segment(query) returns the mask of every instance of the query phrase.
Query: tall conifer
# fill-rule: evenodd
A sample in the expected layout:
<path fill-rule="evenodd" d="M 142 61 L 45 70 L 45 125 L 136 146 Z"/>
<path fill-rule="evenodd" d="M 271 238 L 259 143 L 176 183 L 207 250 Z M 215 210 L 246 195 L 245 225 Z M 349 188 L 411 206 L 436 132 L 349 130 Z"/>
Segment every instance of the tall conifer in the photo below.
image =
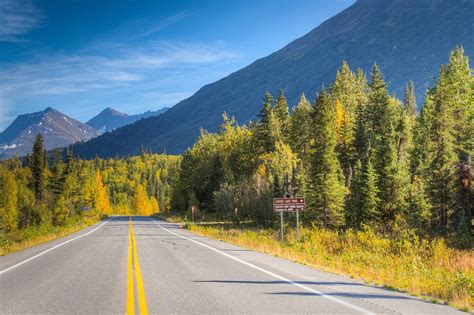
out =
<path fill-rule="evenodd" d="M 315 105 L 314 120 L 314 132 L 315 154 L 312 161 L 310 204 L 314 211 L 314 216 L 319 223 L 326 227 L 340 227 L 344 225 L 344 203 L 347 190 L 343 182 L 343 177 L 341 168 L 336 153 L 336 121 L 334 104 L 329 94 L 324 89 L 318 97 Z"/>

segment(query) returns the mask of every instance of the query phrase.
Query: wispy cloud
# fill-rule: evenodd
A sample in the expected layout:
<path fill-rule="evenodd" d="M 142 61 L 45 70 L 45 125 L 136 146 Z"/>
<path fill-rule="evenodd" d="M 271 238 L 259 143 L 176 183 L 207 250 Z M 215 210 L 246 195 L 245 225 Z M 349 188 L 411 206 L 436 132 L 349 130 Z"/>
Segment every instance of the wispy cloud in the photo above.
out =
<path fill-rule="evenodd" d="M 153 34 L 160 31 L 173 24 L 183 19 L 191 14 L 191 12 L 187 10 L 185 10 L 162 20 L 155 24 L 148 27 L 143 31 L 142 32 L 138 32 L 135 36 L 137 38 L 145 37 Z"/>
<path fill-rule="evenodd" d="M 0 81 L 2 85 L 0 100 L 4 112 L 0 113 L 4 118 L 7 108 L 12 109 L 14 104 L 27 100 L 50 99 L 66 95 L 73 96 L 78 101 L 82 98 L 89 98 L 93 94 L 122 93 L 127 90 L 136 98 L 152 103 L 151 97 L 156 96 L 157 102 L 168 99 L 179 100 L 178 97 L 190 96 L 188 90 L 182 91 L 164 91 L 159 89 L 166 85 L 171 86 L 167 82 L 175 80 L 186 80 L 186 76 L 190 77 L 207 69 L 212 69 L 212 65 L 231 62 L 239 58 L 239 54 L 227 49 L 223 43 L 204 44 L 163 41 L 146 42 L 138 48 L 128 45 L 121 45 L 112 51 L 108 50 L 97 51 L 93 54 L 78 54 L 72 55 L 60 54 L 38 57 L 28 62 L 10 64 L 0 67 Z M 100 107 L 100 97 L 96 100 Z M 161 93 L 161 98 L 157 93 Z"/>
<path fill-rule="evenodd" d="M 21 91 L 33 94 L 60 94 L 129 85 L 137 81 L 143 81 L 150 72 L 171 69 L 178 72 L 187 68 L 238 58 L 238 54 L 219 47 L 201 44 L 192 44 L 172 42 L 154 42 L 137 50 L 127 46 L 115 52 L 113 56 L 87 55 L 63 55 L 59 54 L 52 56 L 39 58 L 33 62 L 16 64 L 4 67 L 0 71 L 0 78 L 3 88 L 10 92 Z"/>
<path fill-rule="evenodd" d="M 32 30 L 41 26 L 44 21 L 44 17 L 40 11 L 31 3 L 27 0 L 23 1 L 11 0 L 0 0 L 0 41 L 7 42 L 22 42 L 27 41 L 22 37 Z"/>

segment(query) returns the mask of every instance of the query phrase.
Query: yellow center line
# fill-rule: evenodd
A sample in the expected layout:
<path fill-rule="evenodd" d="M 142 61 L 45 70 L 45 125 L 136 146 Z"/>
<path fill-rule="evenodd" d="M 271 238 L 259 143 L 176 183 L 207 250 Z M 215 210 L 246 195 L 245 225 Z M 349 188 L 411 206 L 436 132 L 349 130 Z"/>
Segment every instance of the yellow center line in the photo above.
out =
<path fill-rule="evenodd" d="M 127 307 L 126 314 L 131 315 L 135 314 L 134 313 L 134 291 L 133 268 L 133 262 L 132 249 L 133 245 L 132 240 L 132 222 L 130 217 L 129 220 L 129 236 L 128 259 L 128 268 L 127 291 Z"/>
<path fill-rule="evenodd" d="M 135 270 L 136 281 L 137 285 L 137 290 L 139 305 L 139 314 L 148 314 L 146 302 L 145 291 L 143 285 L 142 276 L 138 258 L 137 249 L 137 243 L 133 231 L 133 222 L 130 216 L 129 223 L 129 240 L 128 263 L 128 277 L 127 300 L 127 314 L 134 314 L 134 291 L 133 270 L 132 265 Z"/>

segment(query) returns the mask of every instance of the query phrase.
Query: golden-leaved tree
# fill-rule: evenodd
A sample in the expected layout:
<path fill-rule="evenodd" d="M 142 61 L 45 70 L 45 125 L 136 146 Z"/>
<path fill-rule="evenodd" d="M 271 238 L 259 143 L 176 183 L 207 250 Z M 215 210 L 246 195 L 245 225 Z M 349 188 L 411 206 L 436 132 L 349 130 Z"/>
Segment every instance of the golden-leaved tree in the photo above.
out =
<path fill-rule="evenodd" d="M 152 208 L 152 204 L 146 193 L 144 188 L 142 184 L 138 184 L 134 192 L 133 199 L 133 208 L 135 213 L 139 215 L 148 215 L 152 214 L 153 209 Z"/>
<path fill-rule="evenodd" d="M 95 203 L 95 208 L 101 213 L 106 214 L 110 214 L 111 210 L 108 192 L 106 188 L 105 188 L 103 184 L 102 177 L 99 171 L 96 171 L 96 182 Z"/>

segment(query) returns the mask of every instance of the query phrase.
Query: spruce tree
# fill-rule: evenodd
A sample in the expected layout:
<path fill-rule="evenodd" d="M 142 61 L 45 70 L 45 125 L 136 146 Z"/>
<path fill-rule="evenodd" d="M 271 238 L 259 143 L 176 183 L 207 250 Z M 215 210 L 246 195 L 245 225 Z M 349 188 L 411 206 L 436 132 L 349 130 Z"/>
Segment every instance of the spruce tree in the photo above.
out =
<path fill-rule="evenodd" d="M 455 149 L 458 159 L 456 166 L 456 174 L 455 203 L 451 229 L 455 232 L 463 246 L 471 242 L 472 238 L 470 229 L 474 210 L 474 194 L 472 186 L 473 171 L 474 139 L 474 79 L 469 63 L 468 57 L 464 55 L 464 51 L 462 47 L 457 47 L 451 54 L 446 70 L 446 100 L 451 108 L 454 120 L 454 126 L 453 133 L 455 140 Z"/>
<path fill-rule="evenodd" d="M 278 139 L 284 141 L 288 139 L 290 127 L 290 117 L 287 102 L 282 89 L 280 89 L 273 108 L 273 112 L 276 119 L 277 125 L 278 135 Z"/>
<path fill-rule="evenodd" d="M 272 109 L 273 98 L 269 92 L 266 92 L 263 103 L 263 107 L 258 115 L 258 121 L 254 127 L 254 134 L 259 147 L 261 152 L 270 152 L 274 150 L 276 141 L 274 127 L 273 128 L 274 121 Z"/>
<path fill-rule="evenodd" d="M 351 120 L 349 112 L 344 109 L 340 101 L 337 98 L 335 102 L 336 118 L 336 123 L 337 145 L 336 149 L 342 169 L 343 169 L 346 181 L 346 186 L 350 187 L 351 180 L 352 176 L 352 166 L 355 155 L 354 144 L 354 128 L 353 121 Z"/>
<path fill-rule="evenodd" d="M 429 193 L 433 208 L 434 227 L 441 235 L 447 235 L 451 216 L 452 216 L 455 202 L 455 166 L 458 161 L 455 149 L 455 138 L 452 127 L 454 124 L 453 108 L 450 104 L 447 91 L 448 87 L 446 66 L 442 66 L 436 87 L 435 106 L 435 113 L 432 126 L 432 159 L 429 164 L 428 174 L 429 176 Z"/>
<path fill-rule="evenodd" d="M 397 135 L 394 129 L 398 123 L 397 110 L 397 103 L 390 99 L 384 79 L 377 65 L 374 65 L 369 86 L 369 91 L 367 107 L 370 124 L 369 128 L 372 132 L 371 147 L 374 153 L 369 158 L 375 169 L 377 177 L 378 194 L 379 204 L 378 208 L 384 228 L 389 230 L 395 218 L 399 216 L 406 207 L 406 195 L 408 187 L 408 183 L 404 177 L 403 166 L 399 164 L 396 141 Z"/>
<path fill-rule="evenodd" d="M 349 114 L 350 120 L 355 121 L 356 112 L 358 107 L 364 105 L 366 96 L 365 94 L 367 87 L 365 76 L 360 68 L 356 75 L 350 68 L 346 61 L 343 61 L 342 65 L 336 74 L 336 78 L 333 84 L 330 88 L 331 95 L 335 100 L 339 100 L 344 108 Z"/>
<path fill-rule="evenodd" d="M 409 84 L 405 84 L 404 102 L 404 106 L 409 115 L 416 115 L 416 108 L 417 110 L 416 100 L 413 81 L 410 81 Z"/>
<path fill-rule="evenodd" d="M 376 173 L 370 159 L 365 160 L 362 168 L 360 186 L 360 214 L 361 222 L 371 225 L 376 225 L 381 215 L 378 207 L 379 203 L 377 181 L 378 181 Z"/>
<path fill-rule="evenodd" d="M 344 225 L 344 203 L 347 190 L 344 185 L 342 171 L 336 153 L 336 121 L 334 104 L 329 94 L 324 89 L 318 97 L 315 107 L 314 118 L 314 140 L 315 154 L 312 160 L 310 204 L 314 212 L 314 216 L 318 223 L 326 227 L 340 227 Z"/>
<path fill-rule="evenodd" d="M 32 172 L 32 186 L 35 196 L 37 200 L 43 200 L 47 183 L 46 178 L 46 170 L 47 166 L 46 162 L 45 151 L 43 143 L 43 139 L 42 135 L 38 133 L 35 139 L 33 147 L 32 154 L 30 160 L 30 168 Z"/>
<path fill-rule="evenodd" d="M 51 170 L 51 176 L 49 182 L 49 187 L 54 196 L 57 197 L 62 193 L 64 182 L 64 164 L 62 160 L 61 152 L 62 151 L 58 148 L 53 151 L 53 162 Z"/>
<path fill-rule="evenodd" d="M 299 156 L 305 166 L 309 166 L 310 157 L 312 153 L 313 140 L 312 135 L 312 128 L 313 108 L 310 103 L 302 93 L 298 104 L 293 110 L 292 109 L 290 131 L 290 142 L 292 150 Z"/>

